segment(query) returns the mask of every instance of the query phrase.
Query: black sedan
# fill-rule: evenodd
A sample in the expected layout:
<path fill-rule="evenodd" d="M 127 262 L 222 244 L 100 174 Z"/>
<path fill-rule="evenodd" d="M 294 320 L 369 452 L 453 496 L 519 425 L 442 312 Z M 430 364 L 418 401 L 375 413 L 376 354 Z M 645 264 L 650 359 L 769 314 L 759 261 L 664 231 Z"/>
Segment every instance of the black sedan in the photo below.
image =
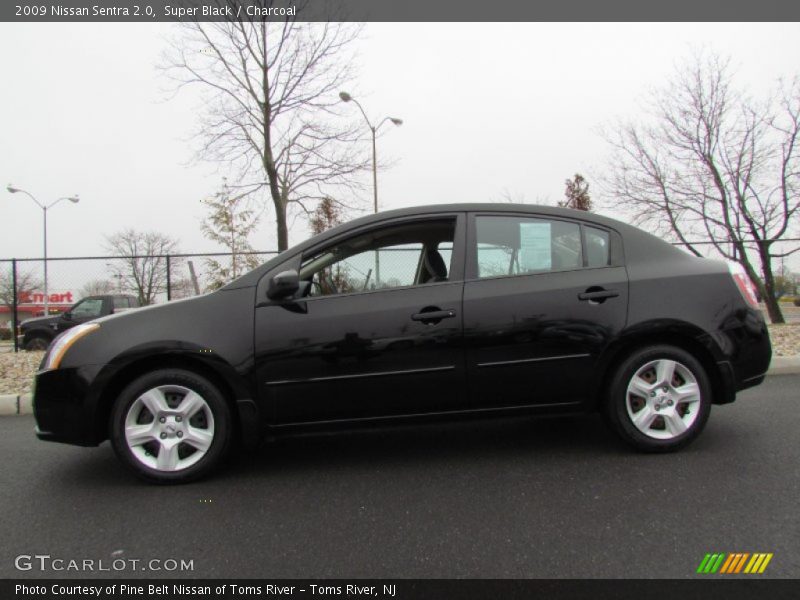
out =
<path fill-rule="evenodd" d="M 599 410 L 624 441 L 643 451 L 670 451 L 685 445 L 701 433 L 713 405 L 733 402 L 737 391 L 762 382 L 771 358 L 770 339 L 750 281 L 740 271 L 721 262 L 697 258 L 629 225 L 593 214 L 549 207 L 489 204 L 459 204 L 403 209 L 362 218 L 307 240 L 211 294 L 96 320 L 64 332 L 51 346 L 36 377 L 34 404 L 39 439 L 94 446 L 109 438 L 122 463 L 152 482 L 181 482 L 201 477 L 217 465 L 234 443 L 253 444 L 265 434 L 357 422 L 383 424 L 434 416 L 538 415 Z"/>

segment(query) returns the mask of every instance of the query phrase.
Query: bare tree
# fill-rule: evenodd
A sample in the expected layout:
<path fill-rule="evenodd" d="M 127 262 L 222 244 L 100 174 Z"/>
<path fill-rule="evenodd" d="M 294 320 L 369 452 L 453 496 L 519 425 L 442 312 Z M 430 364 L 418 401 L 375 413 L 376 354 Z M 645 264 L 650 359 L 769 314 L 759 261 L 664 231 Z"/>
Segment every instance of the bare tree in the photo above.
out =
<path fill-rule="evenodd" d="M 229 260 L 207 259 L 206 264 L 209 274 L 211 289 L 216 289 L 259 265 L 259 257 L 249 253 L 253 251 L 248 238 L 258 224 L 259 215 L 247 207 L 246 194 L 232 192 L 225 179 L 221 189 L 214 196 L 203 201 L 211 210 L 211 214 L 203 221 L 202 230 L 205 237 L 224 246 L 231 255 Z"/>
<path fill-rule="evenodd" d="M 358 124 L 342 124 L 338 106 L 338 92 L 353 80 L 351 45 L 359 36 L 360 26 L 348 23 L 325 23 L 297 22 L 293 16 L 284 21 L 247 19 L 240 21 L 182 23 L 184 34 L 174 41 L 164 58 L 164 69 L 179 88 L 198 83 L 205 92 L 199 137 L 202 141 L 198 154 L 200 158 L 222 163 L 235 173 L 243 192 L 256 193 L 266 188 L 275 211 L 278 249 L 288 248 L 287 216 L 291 208 L 309 214 L 315 203 L 326 197 L 336 198 L 351 197 L 361 186 L 358 175 L 369 165 L 364 144 L 358 144 Z M 271 0 L 258 0 L 258 4 L 269 7 Z M 306 7 L 301 1 L 298 12 Z"/>
<path fill-rule="evenodd" d="M 526 197 L 524 192 L 516 191 L 512 191 L 507 188 L 504 188 L 498 200 L 490 200 L 493 202 L 505 203 L 522 204 L 526 204 Z"/>
<path fill-rule="evenodd" d="M 536 195 L 530 202 L 527 198 L 524 192 L 517 190 L 512 190 L 504 187 L 498 198 L 490 197 L 488 202 L 495 203 L 520 204 L 530 204 L 547 206 L 548 205 L 552 205 L 549 195 Z"/>
<path fill-rule="evenodd" d="M 558 202 L 558 206 L 577 210 L 592 211 L 592 201 L 589 192 L 589 184 L 582 175 L 576 173 L 573 178 L 565 180 L 565 200 Z"/>
<path fill-rule="evenodd" d="M 90 281 L 83 285 L 79 292 L 79 298 L 96 295 L 114 294 L 117 290 L 118 286 L 112 281 L 100 279 L 96 279 Z"/>
<path fill-rule="evenodd" d="M 137 232 L 131 228 L 106 237 L 106 249 L 118 257 L 110 266 L 114 276 L 119 278 L 121 287 L 136 294 L 141 305 L 148 305 L 154 303 L 158 294 L 166 292 L 168 263 L 165 255 L 178 253 L 178 242 L 159 232 Z M 178 267 L 176 259 L 170 267 Z"/>
<path fill-rule="evenodd" d="M 773 260 L 797 252 L 800 246 L 779 254 L 774 244 L 783 238 L 795 236 L 800 202 L 798 151 L 797 144 L 800 131 L 800 84 L 782 85 L 778 93 L 766 101 L 756 102 L 733 87 L 729 62 L 713 55 L 699 54 L 662 88 L 655 91 L 649 104 L 654 119 L 646 124 L 620 122 L 606 137 L 613 149 L 608 166 L 605 192 L 616 207 L 631 210 L 636 224 L 649 227 L 659 234 L 677 239 L 693 254 L 702 255 L 694 240 L 709 242 L 723 257 L 740 263 L 759 289 L 773 323 L 784 322 L 776 294 Z"/>
<path fill-rule="evenodd" d="M 191 278 L 188 274 L 188 267 L 184 261 L 180 261 L 177 269 L 171 271 L 170 290 L 170 296 L 172 300 L 187 298 L 197 295 Z"/>
<path fill-rule="evenodd" d="M 21 298 L 30 295 L 33 291 L 42 288 L 42 283 L 33 272 L 20 270 L 18 269 L 16 275 L 16 286 L 17 302 L 19 303 Z M 0 303 L 11 309 L 14 303 L 14 283 L 12 274 L 10 269 L 7 271 L 4 269 L 0 271 Z"/>

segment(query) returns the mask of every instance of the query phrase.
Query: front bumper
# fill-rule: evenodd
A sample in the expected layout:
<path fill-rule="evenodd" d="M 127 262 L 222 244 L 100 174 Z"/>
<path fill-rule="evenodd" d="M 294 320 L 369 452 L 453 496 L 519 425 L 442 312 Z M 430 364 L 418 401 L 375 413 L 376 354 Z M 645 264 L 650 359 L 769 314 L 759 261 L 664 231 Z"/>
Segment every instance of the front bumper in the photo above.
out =
<path fill-rule="evenodd" d="M 93 398 L 90 383 L 93 379 L 93 369 L 86 367 L 40 371 L 36 374 L 33 398 L 33 409 L 36 422 L 36 434 L 39 439 L 85 446 L 97 446 L 103 439 L 98 435 L 96 403 Z"/>

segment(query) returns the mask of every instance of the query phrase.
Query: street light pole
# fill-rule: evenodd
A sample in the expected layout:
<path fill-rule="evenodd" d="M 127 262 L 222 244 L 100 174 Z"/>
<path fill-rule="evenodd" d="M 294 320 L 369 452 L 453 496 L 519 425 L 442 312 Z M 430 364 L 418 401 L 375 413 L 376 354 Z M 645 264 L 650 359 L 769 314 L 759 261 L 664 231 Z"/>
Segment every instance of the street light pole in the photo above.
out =
<path fill-rule="evenodd" d="M 378 201 L 377 178 L 377 158 L 376 139 L 377 129 L 374 127 L 370 127 L 372 134 L 372 152 L 373 158 L 372 162 L 373 180 L 374 204 L 374 212 L 378 213 Z"/>
<path fill-rule="evenodd" d="M 44 282 L 44 313 L 45 317 L 49 317 L 49 301 L 48 278 L 47 242 L 47 205 L 42 205 L 43 213 L 43 260 Z"/>
<path fill-rule="evenodd" d="M 340 99 L 344 102 L 354 102 L 360 110 L 371 132 L 372 138 L 372 162 L 373 182 L 374 212 L 378 213 L 378 195 L 377 172 L 377 147 L 376 143 L 377 133 L 381 126 L 388 121 L 392 123 L 396 126 L 400 126 L 404 123 L 402 119 L 394 117 L 385 117 L 379 122 L 377 126 L 373 126 L 362 105 L 353 97 L 348 93 L 343 91 L 339 93 Z M 380 265 L 379 250 L 376 248 L 376 258 L 375 281 L 376 287 L 380 285 Z"/>
<path fill-rule="evenodd" d="M 61 197 L 48 205 L 42 204 L 30 193 L 22 189 L 16 188 L 9 184 L 6 189 L 10 193 L 23 193 L 32 199 L 43 211 L 43 252 L 44 294 L 44 308 L 45 316 L 49 316 L 49 300 L 48 277 L 47 237 L 47 211 L 59 202 L 63 200 L 68 200 L 73 203 L 79 203 L 79 195 L 68 197 Z"/>
<path fill-rule="evenodd" d="M 344 102 L 354 102 L 360 110 L 372 134 L 372 158 L 374 205 L 374 213 L 378 212 L 377 168 L 377 155 L 376 142 L 377 132 L 384 123 L 388 121 L 392 123 L 396 126 L 400 126 L 404 123 L 402 119 L 388 116 L 381 120 L 377 126 L 373 126 L 362 105 L 353 97 L 348 93 L 343 91 L 339 93 L 340 99 Z"/>

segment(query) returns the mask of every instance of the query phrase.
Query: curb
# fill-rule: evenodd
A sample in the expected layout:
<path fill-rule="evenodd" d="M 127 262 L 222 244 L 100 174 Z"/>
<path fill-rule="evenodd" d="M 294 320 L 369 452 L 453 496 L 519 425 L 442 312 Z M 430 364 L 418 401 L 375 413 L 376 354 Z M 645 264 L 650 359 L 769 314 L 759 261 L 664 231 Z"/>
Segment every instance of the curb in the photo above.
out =
<path fill-rule="evenodd" d="M 31 399 L 31 394 L 26 394 L 24 395 L 0 395 L 0 415 L 8 415 L 29 414 L 32 412 Z M 21 412 L 22 409 L 27 412 Z"/>
<path fill-rule="evenodd" d="M 32 414 L 32 394 L 24 394 L 22 395 L 0 395 L 0 416 L 13 415 L 23 415 Z"/>
<path fill-rule="evenodd" d="M 790 357 L 773 357 L 768 371 L 766 375 L 775 375 L 800 374 L 800 356 L 792 356 Z"/>
<path fill-rule="evenodd" d="M 32 414 L 32 394 L 24 394 L 22 395 L 0 395 L 0 416 L 13 415 L 25 415 Z M 789 357 L 773 357 L 768 371 L 766 376 L 779 375 L 800 374 L 800 355 Z"/>

